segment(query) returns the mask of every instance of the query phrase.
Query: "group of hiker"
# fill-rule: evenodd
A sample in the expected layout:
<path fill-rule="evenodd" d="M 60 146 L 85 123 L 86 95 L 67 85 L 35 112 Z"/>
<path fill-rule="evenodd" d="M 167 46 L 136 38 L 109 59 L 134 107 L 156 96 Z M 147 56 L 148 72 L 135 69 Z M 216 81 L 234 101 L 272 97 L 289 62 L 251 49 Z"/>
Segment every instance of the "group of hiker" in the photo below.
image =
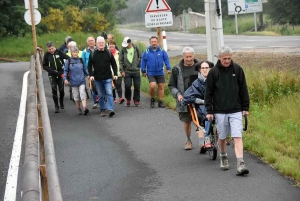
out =
<path fill-rule="evenodd" d="M 176 100 L 176 109 L 179 115 L 179 119 L 183 122 L 186 139 L 185 150 L 192 150 L 191 131 L 192 118 L 186 104 L 195 104 L 201 128 L 198 133 L 199 143 L 199 150 L 213 148 L 208 135 L 206 123 L 210 119 L 215 119 L 219 138 L 221 170 L 229 170 L 229 164 L 226 149 L 226 137 L 230 132 L 235 142 L 235 150 L 237 161 L 237 175 L 242 175 L 250 173 L 245 165 L 243 157 L 242 126 L 242 115 L 248 115 L 250 103 L 244 71 L 240 66 L 232 61 L 232 49 L 227 46 L 221 47 L 218 57 L 218 61 L 215 65 L 209 61 L 198 61 L 195 57 L 195 53 L 193 47 L 184 47 L 181 61 L 171 69 L 167 52 L 158 45 L 158 37 L 152 36 L 149 40 L 150 45 L 142 52 L 132 41 L 128 36 L 123 39 L 120 50 L 117 46 L 112 34 L 108 34 L 107 38 L 99 35 L 96 39 L 91 36 L 87 38 L 87 47 L 80 51 L 71 37 L 67 36 L 66 41 L 58 50 L 52 42 L 46 43 L 47 51 L 44 56 L 43 67 L 48 73 L 52 89 L 52 95 L 55 106 L 55 113 L 64 108 L 64 85 L 70 85 L 79 115 L 89 113 L 87 106 L 86 81 L 91 82 L 93 109 L 99 107 L 101 116 L 113 117 L 115 113 L 114 104 L 118 102 L 120 104 L 125 103 L 128 108 L 132 104 L 137 107 L 140 105 L 140 95 L 141 75 L 149 79 L 150 107 L 154 108 L 156 91 L 158 87 L 158 107 L 164 108 L 163 98 L 164 94 L 165 72 L 171 74 L 168 86 L 172 95 Z M 191 76 L 197 76 L 196 81 L 191 81 Z M 123 97 L 122 85 L 123 81 L 125 92 Z M 118 101 L 116 97 L 116 91 L 118 95 Z"/>

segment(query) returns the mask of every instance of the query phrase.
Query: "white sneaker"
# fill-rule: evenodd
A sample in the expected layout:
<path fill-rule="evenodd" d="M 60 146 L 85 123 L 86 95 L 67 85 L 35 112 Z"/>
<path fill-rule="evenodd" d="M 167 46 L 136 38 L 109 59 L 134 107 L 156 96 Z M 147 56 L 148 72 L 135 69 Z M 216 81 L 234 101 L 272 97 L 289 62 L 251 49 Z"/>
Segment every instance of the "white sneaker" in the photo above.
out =
<path fill-rule="evenodd" d="M 92 108 L 92 109 L 96 109 L 97 107 L 97 103 L 95 103 Z"/>

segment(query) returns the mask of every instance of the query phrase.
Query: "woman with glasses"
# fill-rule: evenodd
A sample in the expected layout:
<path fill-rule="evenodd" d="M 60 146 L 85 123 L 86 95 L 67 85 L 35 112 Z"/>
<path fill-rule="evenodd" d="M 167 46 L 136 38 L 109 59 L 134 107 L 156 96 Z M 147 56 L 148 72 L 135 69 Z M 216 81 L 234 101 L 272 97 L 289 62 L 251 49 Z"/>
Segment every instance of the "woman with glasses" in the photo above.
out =
<path fill-rule="evenodd" d="M 188 104 L 192 104 L 193 102 L 196 106 L 196 109 L 199 121 L 199 123 L 202 129 L 201 128 L 198 132 L 199 144 L 199 152 L 201 153 L 205 153 L 204 149 L 205 150 L 213 148 L 213 146 L 210 141 L 210 139 L 208 135 L 208 124 L 206 118 L 207 113 L 206 110 L 204 103 L 204 99 L 206 83 L 206 79 L 208 74 L 210 70 L 214 65 L 213 63 L 205 60 L 206 61 L 202 61 L 199 63 L 195 64 L 195 71 L 198 71 L 198 77 L 185 92 L 181 104 L 185 106 Z"/>

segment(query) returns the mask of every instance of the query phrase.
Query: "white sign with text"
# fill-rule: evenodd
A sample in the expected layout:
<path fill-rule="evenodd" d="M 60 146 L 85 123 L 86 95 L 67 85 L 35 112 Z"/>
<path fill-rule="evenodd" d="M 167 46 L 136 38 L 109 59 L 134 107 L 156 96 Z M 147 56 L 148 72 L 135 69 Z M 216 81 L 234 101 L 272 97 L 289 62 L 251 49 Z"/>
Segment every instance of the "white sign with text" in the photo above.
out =
<path fill-rule="evenodd" d="M 172 12 L 156 12 L 151 13 L 146 13 L 145 16 L 145 25 L 147 28 L 154 27 L 172 26 L 173 24 L 173 17 Z"/>

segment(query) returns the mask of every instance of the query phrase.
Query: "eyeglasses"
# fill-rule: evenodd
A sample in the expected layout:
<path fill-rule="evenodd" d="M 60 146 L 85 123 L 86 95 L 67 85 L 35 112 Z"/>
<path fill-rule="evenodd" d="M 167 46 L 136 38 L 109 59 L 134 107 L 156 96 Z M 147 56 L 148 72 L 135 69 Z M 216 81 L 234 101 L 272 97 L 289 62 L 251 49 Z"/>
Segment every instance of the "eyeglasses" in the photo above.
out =
<path fill-rule="evenodd" d="M 202 67 L 200 68 L 204 70 L 205 69 L 206 70 L 210 68 L 208 67 Z"/>

